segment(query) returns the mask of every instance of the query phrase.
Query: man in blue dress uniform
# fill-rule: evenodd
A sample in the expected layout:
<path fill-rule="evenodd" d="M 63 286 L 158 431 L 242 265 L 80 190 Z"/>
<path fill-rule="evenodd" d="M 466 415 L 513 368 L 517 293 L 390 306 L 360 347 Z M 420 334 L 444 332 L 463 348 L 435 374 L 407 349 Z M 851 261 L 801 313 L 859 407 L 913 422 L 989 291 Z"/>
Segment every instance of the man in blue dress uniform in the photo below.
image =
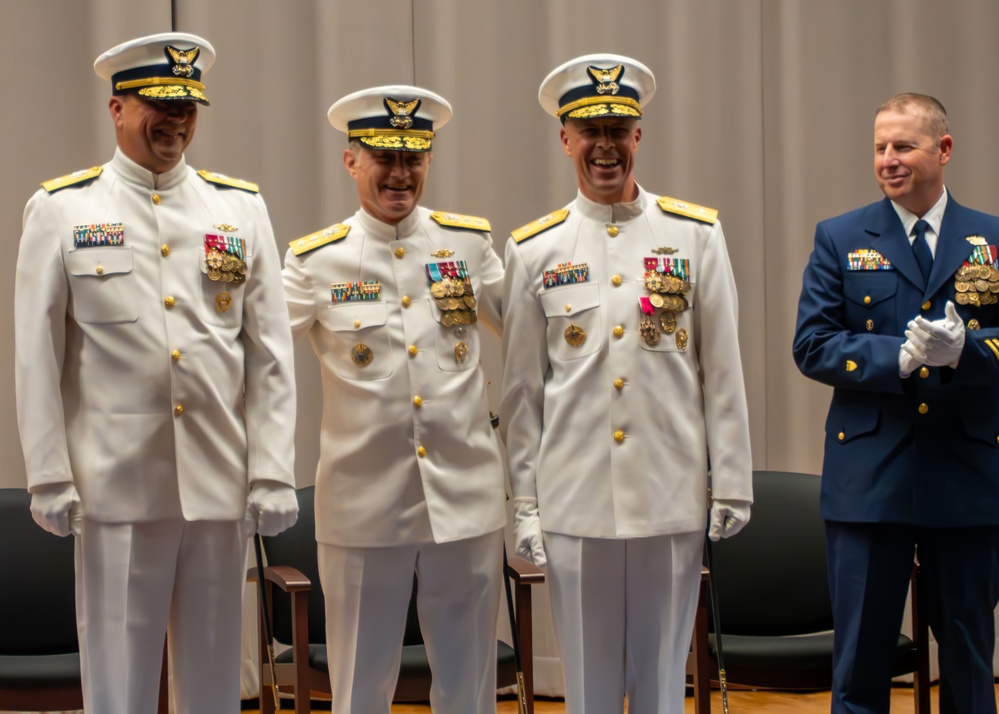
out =
<path fill-rule="evenodd" d="M 835 387 L 826 425 L 821 507 L 825 521 L 835 628 L 832 712 L 888 712 L 891 669 L 914 555 L 922 567 L 921 607 L 940 645 L 940 712 L 996 712 L 993 678 L 994 610 L 999 599 L 999 307 L 999 219 L 959 205 L 944 187 L 944 168 L 951 159 L 953 143 L 943 106 L 930 96 L 900 93 L 878 108 L 874 127 L 875 175 L 886 199 L 817 225 L 814 249 L 804 273 L 793 350 L 797 366 L 806 376 Z"/>

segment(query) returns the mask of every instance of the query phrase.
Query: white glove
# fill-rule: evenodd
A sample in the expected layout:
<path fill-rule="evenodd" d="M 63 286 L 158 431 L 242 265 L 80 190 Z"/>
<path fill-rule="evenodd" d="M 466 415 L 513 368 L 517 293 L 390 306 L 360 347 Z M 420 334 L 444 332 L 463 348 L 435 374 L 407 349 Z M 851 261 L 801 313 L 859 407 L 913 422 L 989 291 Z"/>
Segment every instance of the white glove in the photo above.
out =
<path fill-rule="evenodd" d="M 750 519 L 751 502 L 740 500 L 728 500 L 714 499 L 710 511 L 708 536 L 712 542 L 733 536 L 743 529 Z"/>
<path fill-rule="evenodd" d="M 35 487 L 32 491 L 30 510 L 34 521 L 45 530 L 59 537 L 64 537 L 70 534 L 79 535 L 82 518 L 82 510 L 79 495 L 72 482 L 63 482 Z"/>
<path fill-rule="evenodd" d="M 295 488 L 285 483 L 274 480 L 260 480 L 252 483 L 247 506 L 248 517 L 252 519 L 257 533 L 263 536 L 275 536 L 292 526 L 297 522 L 299 508 Z"/>
<path fill-rule="evenodd" d="M 965 326 L 957 312 L 953 302 L 948 301 L 945 307 L 945 319 L 930 321 L 920 315 L 909 322 L 905 334 L 908 339 L 901 348 L 927 366 L 957 366 L 965 341 Z"/>
<path fill-rule="evenodd" d="M 543 546 L 543 541 L 537 498 L 520 497 L 513 499 L 514 513 L 514 545 L 515 553 L 526 558 L 534 563 L 538 568 L 546 567 L 547 561 Z"/>
<path fill-rule="evenodd" d="M 918 350 L 913 344 L 911 340 L 908 340 L 901 345 L 899 355 L 899 373 L 902 378 L 907 378 L 924 363 L 920 360 L 926 356 L 919 354 Z"/>

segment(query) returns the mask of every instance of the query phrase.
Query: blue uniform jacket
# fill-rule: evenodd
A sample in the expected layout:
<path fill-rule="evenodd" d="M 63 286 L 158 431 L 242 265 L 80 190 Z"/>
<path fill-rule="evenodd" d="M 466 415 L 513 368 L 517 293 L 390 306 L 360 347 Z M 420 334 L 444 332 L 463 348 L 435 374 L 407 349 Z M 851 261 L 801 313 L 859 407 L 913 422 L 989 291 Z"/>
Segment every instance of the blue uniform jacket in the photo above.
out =
<path fill-rule="evenodd" d="M 888 199 L 817 224 L 814 248 L 804 273 L 793 346 L 794 361 L 804 375 L 835 388 L 827 419 L 821 502 L 822 515 L 827 520 L 910 524 L 920 526 L 966 526 L 999 525 L 999 306 L 958 304 L 955 272 L 973 256 L 977 244 L 987 244 L 978 254 L 994 252 L 999 240 L 999 219 L 961 206 L 949 195 L 929 284 L 924 283 L 903 226 Z M 932 320 L 943 317 L 946 300 L 953 300 L 968 329 L 959 366 L 918 368 L 909 378 L 900 378 L 898 359 L 907 322 L 920 313 Z"/>

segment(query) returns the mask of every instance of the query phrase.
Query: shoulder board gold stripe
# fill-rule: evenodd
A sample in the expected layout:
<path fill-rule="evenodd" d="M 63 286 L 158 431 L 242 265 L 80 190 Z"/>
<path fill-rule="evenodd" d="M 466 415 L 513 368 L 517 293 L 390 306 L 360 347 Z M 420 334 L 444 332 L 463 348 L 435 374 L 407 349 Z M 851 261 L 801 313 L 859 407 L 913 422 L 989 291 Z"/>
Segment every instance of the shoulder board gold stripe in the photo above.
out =
<path fill-rule="evenodd" d="M 294 255 L 298 256 L 320 247 L 340 240 L 346 236 L 350 230 L 350 226 L 345 224 L 335 224 L 329 227 L 298 239 L 291 241 L 289 245 Z"/>
<path fill-rule="evenodd" d="M 569 209 L 559 209 L 549 214 L 513 231 L 510 235 L 516 243 L 520 243 L 566 220 L 569 214 Z"/>
<path fill-rule="evenodd" d="M 254 193 L 259 193 L 259 186 L 255 183 L 243 180 L 204 170 L 200 170 L 196 173 L 205 180 L 212 183 L 243 190 Z"/>
<path fill-rule="evenodd" d="M 69 186 L 96 178 L 102 173 L 103 168 L 99 166 L 88 169 L 77 171 L 67 175 L 46 181 L 40 184 L 46 191 L 50 193 Z"/>
<path fill-rule="evenodd" d="M 985 339 L 985 344 L 990 348 L 999 361 L 999 347 L 997 347 L 997 343 L 999 343 L 995 338 Z"/>
<path fill-rule="evenodd" d="M 489 221 L 484 218 L 452 213 L 436 211 L 431 214 L 431 218 L 441 225 L 455 228 L 487 232 L 491 232 L 491 226 Z"/>
<path fill-rule="evenodd" d="M 664 212 L 672 213 L 695 219 L 706 223 L 713 224 L 717 221 L 718 212 L 717 210 L 667 197 L 661 197 L 657 199 L 657 203 Z"/>

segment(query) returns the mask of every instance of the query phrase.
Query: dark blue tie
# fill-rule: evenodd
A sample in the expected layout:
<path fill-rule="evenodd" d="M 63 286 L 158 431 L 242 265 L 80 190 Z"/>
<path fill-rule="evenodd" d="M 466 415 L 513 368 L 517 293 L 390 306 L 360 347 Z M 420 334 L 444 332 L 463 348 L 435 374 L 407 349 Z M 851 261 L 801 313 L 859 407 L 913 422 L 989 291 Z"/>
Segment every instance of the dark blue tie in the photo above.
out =
<path fill-rule="evenodd" d="M 929 278 L 933 262 L 933 256 L 926 239 L 926 232 L 929 227 L 927 221 L 920 219 L 915 224 L 913 231 L 915 238 L 912 244 L 913 252 L 924 279 L 924 284 L 928 283 Z"/>

